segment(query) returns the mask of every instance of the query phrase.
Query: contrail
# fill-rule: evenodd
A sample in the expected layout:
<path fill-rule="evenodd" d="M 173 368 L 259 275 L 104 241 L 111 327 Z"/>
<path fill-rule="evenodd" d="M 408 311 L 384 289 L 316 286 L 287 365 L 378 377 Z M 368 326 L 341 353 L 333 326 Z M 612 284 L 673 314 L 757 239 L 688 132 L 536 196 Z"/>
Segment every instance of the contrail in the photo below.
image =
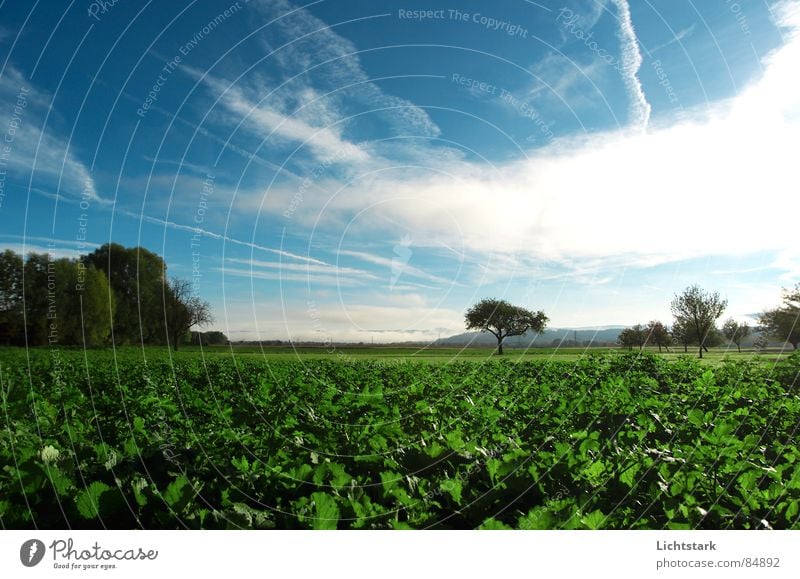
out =
<path fill-rule="evenodd" d="M 226 235 L 217 233 L 198 227 L 186 225 L 124 210 L 117 209 L 116 213 L 128 217 L 141 220 L 150 223 L 174 229 L 203 235 L 210 238 L 230 243 L 248 247 L 253 249 L 308 263 L 329 266 L 333 265 L 324 261 L 309 257 L 300 255 L 284 250 L 272 248 L 254 243 L 239 240 Z"/>
<path fill-rule="evenodd" d="M 630 113 L 632 120 L 636 126 L 643 130 L 647 128 L 651 111 L 651 107 L 646 98 L 640 81 L 637 75 L 643 60 L 639 49 L 638 42 L 633 25 L 628 0 L 612 0 L 617 10 L 620 21 L 620 29 L 618 34 L 621 44 L 621 71 L 630 101 Z"/>

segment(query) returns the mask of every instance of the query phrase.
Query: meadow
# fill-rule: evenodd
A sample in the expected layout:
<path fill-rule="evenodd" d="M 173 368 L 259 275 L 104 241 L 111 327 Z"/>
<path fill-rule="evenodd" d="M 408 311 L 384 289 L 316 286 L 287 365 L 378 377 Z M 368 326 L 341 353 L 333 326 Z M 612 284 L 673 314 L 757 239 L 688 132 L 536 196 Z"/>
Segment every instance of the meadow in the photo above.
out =
<path fill-rule="evenodd" d="M 0 443 L 0 524 L 5 528 L 490 529 L 711 529 L 800 528 L 800 451 L 796 443 L 800 414 L 797 380 L 800 357 L 714 352 L 701 362 L 690 356 L 647 352 L 560 350 L 509 351 L 502 359 L 485 350 L 426 350 L 399 348 L 337 348 L 301 350 L 220 347 L 172 352 L 155 348 L 110 350 L 0 349 L 1 420 Z"/>
<path fill-rule="evenodd" d="M 299 346 L 234 346 L 186 346 L 177 351 L 177 356 L 230 357 L 260 358 L 266 360 L 302 360 L 306 359 L 341 360 L 420 361 L 438 363 L 450 363 L 460 361 L 482 362 L 496 360 L 496 348 L 474 347 L 391 346 L 371 345 Z M 615 354 L 632 352 L 618 348 L 596 347 L 560 347 L 556 348 L 506 348 L 503 358 L 514 361 L 561 361 L 574 362 L 599 354 Z M 775 348 L 761 351 L 746 348 L 740 352 L 730 347 L 715 347 L 704 353 L 703 363 L 714 366 L 726 361 L 747 360 L 769 365 L 788 357 L 792 351 Z M 697 356 L 696 350 L 691 348 L 687 354 L 681 348 L 660 352 L 654 347 L 645 347 L 643 352 L 657 355 L 668 361 L 675 361 L 688 357 L 693 358 Z M 139 355 L 160 357 L 167 354 L 161 349 L 149 347 L 139 351 Z M 131 351 L 125 347 L 124 352 Z"/>

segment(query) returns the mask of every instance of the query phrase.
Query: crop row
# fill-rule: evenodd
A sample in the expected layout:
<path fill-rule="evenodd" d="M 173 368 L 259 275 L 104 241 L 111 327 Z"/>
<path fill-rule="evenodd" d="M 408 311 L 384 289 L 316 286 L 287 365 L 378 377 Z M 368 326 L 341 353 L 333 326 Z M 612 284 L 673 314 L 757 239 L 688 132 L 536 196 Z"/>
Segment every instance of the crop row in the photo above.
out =
<path fill-rule="evenodd" d="M 775 369 L 755 362 L 726 363 L 712 370 L 688 358 L 671 363 L 649 354 L 591 356 L 576 362 L 398 363 L 181 358 L 149 360 L 92 352 L 0 352 L 2 403 L 0 439 L 0 522 L 4 528 L 492 528 L 648 528 L 800 528 L 800 454 L 796 442 L 800 420 L 800 400 L 794 386 L 800 359 L 795 355 Z"/>

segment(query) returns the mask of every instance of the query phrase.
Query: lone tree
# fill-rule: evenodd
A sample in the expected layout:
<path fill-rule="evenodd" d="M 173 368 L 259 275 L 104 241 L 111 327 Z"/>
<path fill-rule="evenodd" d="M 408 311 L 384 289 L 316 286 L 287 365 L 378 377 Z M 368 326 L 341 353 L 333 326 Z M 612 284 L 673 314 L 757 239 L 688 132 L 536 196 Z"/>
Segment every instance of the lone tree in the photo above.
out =
<path fill-rule="evenodd" d="M 521 335 L 530 330 L 541 332 L 549 320 L 545 314 L 540 311 L 534 312 L 511 304 L 505 300 L 491 299 L 483 299 L 468 310 L 465 316 L 466 328 L 490 332 L 496 337 L 498 344 L 498 355 L 503 355 L 503 341 L 506 337 Z"/>
<path fill-rule="evenodd" d="M 800 283 L 797 283 L 793 291 L 784 289 L 784 306 L 763 312 L 759 317 L 759 322 L 767 334 L 779 340 L 785 341 L 791 344 L 796 351 L 800 340 Z"/>
<path fill-rule="evenodd" d="M 649 322 L 645 330 L 647 336 L 646 343 L 652 343 L 658 346 L 659 353 L 661 352 L 663 346 L 668 353 L 671 342 L 671 337 L 669 332 L 665 326 L 659 321 L 654 320 Z"/>
<path fill-rule="evenodd" d="M 172 277 L 165 289 L 165 323 L 175 351 L 177 351 L 180 342 L 184 335 L 194 326 L 204 326 L 213 322 L 209 303 L 192 294 L 190 281 Z"/>
<path fill-rule="evenodd" d="M 693 342 L 698 344 L 699 358 L 702 358 L 703 350 L 707 349 L 706 344 L 710 339 L 714 339 L 716 321 L 723 313 L 727 305 L 727 300 L 721 298 L 718 292 L 709 293 L 705 292 L 697 285 L 693 285 L 686 288 L 681 295 L 676 295 L 671 304 L 671 309 L 675 319 L 676 325 L 680 324 L 684 327 Z"/>
<path fill-rule="evenodd" d="M 731 318 L 727 320 L 723 325 L 722 332 L 726 339 L 737 345 L 738 352 L 741 352 L 741 342 L 750 335 L 751 329 L 747 323 L 742 323 L 740 324 Z"/>

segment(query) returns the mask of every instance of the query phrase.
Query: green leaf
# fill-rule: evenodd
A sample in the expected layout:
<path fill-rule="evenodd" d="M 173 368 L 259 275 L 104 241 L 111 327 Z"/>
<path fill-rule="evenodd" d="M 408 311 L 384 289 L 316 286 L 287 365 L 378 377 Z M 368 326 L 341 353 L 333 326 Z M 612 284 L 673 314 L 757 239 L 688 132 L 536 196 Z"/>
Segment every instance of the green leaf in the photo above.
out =
<path fill-rule="evenodd" d="M 489 518 L 483 522 L 479 528 L 479 530 L 513 530 L 511 527 L 493 518 Z"/>
<path fill-rule="evenodd" d="M 139 454 L 139 449 L 137 444 L 134 438 L 130 438 L 123 444 L 123 450 L 126 457 L 131 458 L 137 457 Z"/>
<path fill-rule="evenodd" d="M 459 430 L 455 430 L 446 434 L 445 437 L 446 440 L 450 449 L 457 452 L 462 450 L 466 445 Z"/>
<path fill-rule="evenodd" d="M 751 492 L 755 490 L 758 482 L 763 476 L 763 472 L 755 470 L 749 470 L 739 475 L 737 480 L 740 486 L 747 491 Z"/>
<path fill-rule="evenodd" d="M 581 521 L 585 525 L 590 529 L 595 530 L 603 528 L 606 519 L 606 515 L 600 510 L 596 510 L 582 517 Z"/>
<path fill-rule="evenodd" d="M 605 464 L 601 461 L 596 461 L 591 463 L 588 467 L 583 470 L 584 476 L 588 479 L 590 483 L 596 486 L 603 482 L 603 475 L 605 471 Z"/>
<path fill-rule="evenodd" d="M 311 495 L 314 505 L 314 509 L 315 515 L 313 519 L 312 526 L 315 530 L 335 530 L 340 516 L 340 512 L 335 497 L 325 493 L 320 492 L 316 492 Z"/>
<path fill-rule="evenodd" d="M 553 515 L 551 511 L 545 507 L 539 506 L 530 509 L 527 515 L 520 517 L 518 521 L 518 527 L 523 530 L 547 530 L 553 528 Z"/>
<path fill-rule="evenodd" d="M 637 480 L 636 476 L 640 469 L 640 464 L 634 464 L 633 466 L 629 467 L 620 474 L 619 477 L 620 482 L 626 485 L 632 489 Z"/>
<path fill-rule="evenodd" d="M 798 512 L 800 512 L 800 501 L 790 501 L 786 509 L 785 514 L 786 519 L 790 522 L 794 522 L 798 515 Z"/>
<path fill-rule="evenodd" d="M 699 427 L 703 426 L 705 422 L 704 417 L 704 413 L 699 409 L 695 408 L 690 410 L 687 414 L 687 418 L 688 422 L 695 426 Z"/>
<path fill-rule="evenodd" d="M 96 481 L 88 485 L 90 486 L 80 492 L 76 498 L 76 505 L 79 512 L 85 519 L 92 519 L 98 517 L 100 513 L 100 501 L 103 495 L 112 490 L 112 487 L 102 482 Z"/>
<path fill-rule="evenodd" d="M 72 480 L 66 475 L 56 466 L 49 466 L 43 468 L 59 496 L 64 496 L 73 486 Z"/>
<path fill-rule="evenodd" d="M 239 459 L 235 458 L 231 459 L 231 463 L 240 473 L 245 474 L 249 473 L 250 469 L 250 464 L 245 456 L 243 456 Z"/>
<path fill-rule="evenodd" d="M 137 416 L 133 418 L 133 429 L 135 433 L 147 436 L 146 428 L 144 420 L 141 417 Z"/>
<path fill-rule="evenodd" d="M 181 475 L 171 482 L 163 494 L 164 501 L 175 511 L 182 511 L 192 499 L 195 493 L 189 480 L 185 475 Z"/>
<path fill-rule="evenodd" d="M 148 481 L 142 478 L 138 478 L 131 481 L 131 486 L 133 490 L 135 500 L 140 507 L 145 507 L 148 501 L 146 495 L 142 492 L 148 485 Z"/>
<path fill-rule="evenodd" d="M 667 528 L 671 530 L 691 530 L 692 526 L 688 523 L 675 522 L 671 521 L 667 523 Z"/>
<path fill-rule="evenodd" d="M 344 465 L 337 463 L 329 463 L 328 468 L 331 475 L 330 483 L 335 489 L 339 490 L 349 484 L 354 478 L 346 472 Z"/>
<path fill-rule="evenodd" d="M 442 491 L 449 493 L 451 497 L 455 503 L 460 505 L 463 486 L 461 480 L 456 478 L 457 479 L 447 479 L 441 482 L 440 487 Z"/>

